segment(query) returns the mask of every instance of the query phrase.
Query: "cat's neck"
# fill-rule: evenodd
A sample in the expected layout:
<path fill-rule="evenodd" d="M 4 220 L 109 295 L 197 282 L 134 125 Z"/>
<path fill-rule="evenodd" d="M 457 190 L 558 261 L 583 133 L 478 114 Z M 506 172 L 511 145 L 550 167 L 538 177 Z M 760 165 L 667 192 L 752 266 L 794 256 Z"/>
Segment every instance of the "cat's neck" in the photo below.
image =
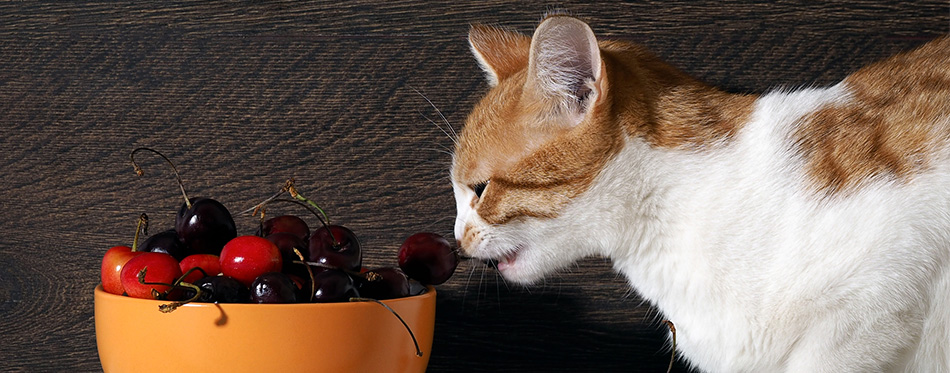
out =
<path fill-rule="evenodd" d="M 722 329 L 705 329 L 708 335 L 692 335 L 681 340 L 684 346 L 703 344 L 703 338 L 730 340 L 728 325 L 741 325 L 758 316 L 752 313 L 757 296 L 769 292 L 760 286 L 771 283 L 760 278 L 770 271 L 762 265 L 771 254 L 763 249 L 772 246 L 762 238 L 783 239 L 786 234 L 807 236 L 816 232 L 795 231 L 784 224 L 802 225 L 808 218 L 805 214 L 800 220 L 789 220 L 785 214 L 806 208 L 805 200 L 809 198 L 796 174 L 787 172 L 786 165 L 765 162 L 789 150 L 787 139 L 799 119 L 823 105 L 840 99 L 844 94 L 841 85 L 832 88 L 768 94 L 749 102 L 745 120 L 729 124 L 732 130 L 713 136 L 687 136 L 675 146 L 660 146 L 648 135 L 628 136 L 624 148 L 605 168 L 587 196 L 600 202 L 581 201 L 581 206 L 602 205 L 591 210 L 614 212 L 615 216 L 591 220 L 610 223 L 614 240 L 602 254 L 611 258 L 615 268 L 627 277 L 639 293 L 685 330 L 705 330 L 699 325 L 724 325 Z M 708 102 L 700 100 L 670 114 L 681 120 L 699 120 L 693 123 L 715 123 L 714 117 L 733 109 L 711 108 L 702 115 L 695 113 L 696 108 L 705 108 Z M 720 99 L 744 101 L 750 98 L 713 91 L 712 95 Z M 618 208 L 615 201 L 632 201 Z M 727 314 L 710 308 L 729 309 Z M 695 97 L 710 97 L 710 92 Z M 784 158 L 794 163 L 794 157 Z"/>
<path fill-rule="evenodd" d="M 691 148 L 704 147 L 730 139 L 743 123 L 747 122 L 757 95 L 731 94 L 697 80 L 659 59 L 638 46 L 606 42 L 603 46 L 604 61 L 610 74 L 608 81 L 624 83 L 609 86 L 610 106 L 612 116 L 629 136 L 640 137 L 653 146 L 664 148 Z"/>

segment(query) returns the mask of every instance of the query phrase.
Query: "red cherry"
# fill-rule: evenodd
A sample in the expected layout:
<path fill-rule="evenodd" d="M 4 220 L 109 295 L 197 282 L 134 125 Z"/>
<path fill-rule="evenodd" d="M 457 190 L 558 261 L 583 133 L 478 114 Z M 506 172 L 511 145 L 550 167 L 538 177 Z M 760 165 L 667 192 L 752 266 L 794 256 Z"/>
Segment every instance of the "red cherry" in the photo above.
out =
<path fill-rule="evenodd" d="M 217 255 L 209 254 L 192 254 L 182 259 L 179 265 L 183 274 L 194 268 L 201 268 L 204 272 L 196 270 L 191 273 L 183 279 L 183 282 L 193 283 L 202 278 L 206 277 L 205 273 L 209 276 L 216 276 L 221 272 L 220 259 Z"/>
<path fill-rule="evenodd" d="M 415 234 L 406 239 L 399 249 L 398 256 L 398 264 L 407 276 L 424 284 L 438 285 L 446 281 L 454 272 L 459 262 L 457 252 L 452 249 L 448 241 L 443 237 L 437 234 L 424 232 Z"/>
<path fill-rule="evenodd" d="M 152 292 L 153 289 L 160 293 L 164 293 L 170 289 L 170 285 L 175 281 L 182 275 L 178 261 L 170 255 L 163 253 L 145 252 L 130 259 L 123 268 L 120 275 L 122 285 L 129 296 L 139 298 L 154 299 Z M 143 269 L 147 269 L 144 281 L 148 283 L 154 283 L 169 284 L 169 285 L 149 284 L 150 285 L 140 283 L 138 278 L 139 274 Z"/>
<path fill-rule="evenodd" d="M 139 251 L 133 252 L 131 247 L 125 246 L 115 246 L 110 249 L 104 254 L 101 266 L 101 280 L 103 288 L 106 292 L 120 295 L 125 292 L 121 282 L 120 276 L 122 269 L 127 262 L 132 258 L 143 253 Z"/>
<path fill-rule="evenodd" d="M 220 261 L 221 272 L 225 275 L 236 279 L 248 286 L 259 276 L 268 272 L 279 272 L 283 264 L 280 251 L 274 243 L 262 237 L 248 235 L 236 237 L 225 244 L 221 252 Z"/>

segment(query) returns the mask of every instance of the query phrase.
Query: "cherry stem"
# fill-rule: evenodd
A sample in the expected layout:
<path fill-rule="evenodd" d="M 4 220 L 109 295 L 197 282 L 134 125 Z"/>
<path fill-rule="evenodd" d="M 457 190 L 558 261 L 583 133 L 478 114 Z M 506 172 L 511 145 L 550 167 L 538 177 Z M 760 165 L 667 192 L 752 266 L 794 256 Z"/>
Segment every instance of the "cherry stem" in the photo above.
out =
<path fill-rule="evenodd" d="M 201 273 L 205 276 L 203 277 L 208 277 L 208 273 L 206 271 L 199 267 L 193 267 L 187 271 L 180 276 L 172 285 L 173 286 L 178 286 L 184 284 L 189 284 L 185 282 L 184 283 L 184 279 L 196 271 L 202 272 Z"/>
<path fill-rule="evenodd" d="M 308 209 L 321 223 L 327 231 L 332 233 L 328 226 L 329 219 L 325 211 L 314 202 L 300 195 L 294 187 L 294 179 L 290 178 L 285 184 L 280 191 L 269 197 L 260 203 L 240 213 L 241 215 L 249 213 L 257 214 L 259 211 L 261 215 L 261 224 L 263 224 L 265 214 L 264 211 L 268 203 L 273 202 L 288 202 L 300 205 Z M 289 192 L 294 199 L 286 199 L 278 198 L 285 192 Z"/>
<path fill-rule="evenodd" d="M 668 320 L 662 321 L 667 325 L 672 335 L 672 348 L 670 361 L 667 372 L 668 373 L 671 371 L 675 360 L 676 338 L 676 330 L 674 324 Z"/>
<path fill-rule="evenodd" d="M 359 276 L 363 277 L 364 274 L 344 268 L 338 267 L 317 262 L 303 261 L 293 261 L 296 263 L 301 264 L 305 264 L 309 266 L 315 266 L 330 269 L 334 269 L 342 271 L 350 275 Z"/>
<path fill-rule="evenodd" d="M 172 285 L 171 283 L 172 288 L 166 291 L 165 296 L 172 290 L 175 288 L 185 287 L 195 290 L 195 295 L 188 299 L 183 301 L 177 301 L 160 305 L 159 306 L 159 310 L 164 313 L 168 313 L 172 312 L 182 305 L 195 301 L 202 295 L 202 289 L 198 286 L 190 283 L 184 282 L 184 278 L 197 271 L 201 272 L 206 278 L 209 274 L 200 267 L 193 267 L 180 276 Z M 142 278 L 144 281 L 144 276 Z"/>
<path fill-rule="evenodd" d="M 174 164 L 171 160 L 161 153 L 153 149 L 145 147 L 142 147 L 134 149 L 130 155 L 130 159 L 136 174 L 140 176 L 144 175 L 143 169 L 135 162 L 134 157 L 135 153 L 142 150 L 153 152 L 161 157 L 171 166 L 173 170 L 185 201 L 187 208 L 190 209 L 191 207 L 191 203 L 185 191 L 182 180 L 176 166 Z"/>
<path fill-rule="evenodd" d="M 194 267 L 188 270 L 173 283 L 169 284 L 160 282 L 146 282 L 145 279 L 148 267 L 143 267 L 137 275 L 138 283 L 145 285 L 160 285 L 169 287 L 169 289 L 163 293 L 158 292 L 156 289 L 152 288 L 152 294 L 154 299 L 162 299 L 176 288 L 185 287 L 196 290 L 196 294 L 191 298 L 182 302 L 174 302 L 167 304 L 160 305 L 159 308 L 161 312 L 166 313 L 172 312 L 180 306 L 198 299 L 202 291 L 198 286 L 182 281 L 185 277 L 197 270 L 203 273 L 207 278 L 207 273 L 199 267 Z"/>
<path fill-rule="evenodd" d="M 298 200 L 294 199 L 284 199 L 280 198 L 272 201 L 273 202 L 280 202 L 293 203 L 302 206 L 307 209 L 313 214 L 317 217 L 318 221 L 320 221 L 324 228 L 329 231 L 329 227 L 326 221 L 320 215 L 317 210 L 306 204 Z"/>
<path fill-rule="evenodd" d="M 172 288 L 176 285 L 164 283 L 158 282 L 146 282 L 145 279 L 147 272 L 148 267 L 143 267 L 137 275 L 138 283 L 145 285 L 160 285 L 170 287 Z M 162 293 L 158 292 L 157 290 L 153 288 L 152 293 L 154 299 L 160 299 L 168 294 L 168 292 Z"/>
<path fill-rule="evenodd" d="M 306 262 L 306 260 L 300 251 L 296 247 L 292 250 L 301 261 L 294 261 L 294 263 L 304 265 L 306 268 L 311 281 L 310 285 L 311 289 L 310 294 L 309 301 L 312 302 L 315 295 L 316 288 L 315 277 L 313 271 L 310 267 Z"/>
<path fill-rule="evenodd" d="M 291 179 L 285 187 L 286 189 L 291 195 L 294 198 L 310 205 L 320 212 L 326 222 L 325 224 L 331 222 L 324 210 L 311 200 L 299 194 L 295 187 L 293 183 L 293 179 Z"/>
<path fill-rule="evenodd" d="M 356 297 L 349 298 L 349 302 L 373 302 L 382 306 L 391 312 L 403 325 L 409 334 L 412 339 L 415 346 L 416 352 L 416 356 L 421 357 L 423 356 L 423 353 L 419 346 L 418 342 L 414 334 L 409 326 L 399 314 L 389 306 L 382 302 L 376 299 L 370 298 Z"/>
<path fill-rule="evenodd" d="M 253 212 L 255 215 L 257 211 L 262 209 L 268 203 L 276 199 L 282 194 L 287 191 L 287 185 L 293 182 L 293 179 L 289 179 L 284 187 L 283 187 L 276 193 L 270 197 L 269 197 L 260 203 L 249 208 L 239 213 L 239 215 L 242 215 Z"/>
<path fill-rule="evenodd" d="M 147 235 L 148 222 L 148 218 L 146 214 L 142 213 L 138 220 L 136 229 L 131 249 L 132 253 L 137 251 L 137 246 L 139 239 L 139 234 L 140 232 Z"/>
<path fill-rule="evenodd" d="M 198 286 L 190 283 L 185 282 L 181 282 L 177 285 L 193 289 L 195 291 L 195 295 L 188 299 L 183 301 L 177 301 L 160 305 L 159 306 L 160 312 L 165 313 L 169 313 L 174 311 L 181 306 L 194 301 L 200 297 L 202 293 L 202 289 Z"/>
<path fill-rule="evenodd" d="M 302 206 L 308 209 L 311 213 L 315 215 L 320 222 L 327 231 L 331 239 L 331 243 L 333 247 L 339 249 L 341 243 L 336 238 L 333 233 L 328 224 L 329 220 L 325 220 L 321 218 L 319 213 L 312 208 L 307 204 L 305 204 L 298 199 L 293 200 L 287 199 L 274 199 L 273 202 L 288 202 L 297 204 Z M 322 209 L 316 208 L 321 213 L 323 213 L 323 218 L 328 219 Z M 307 200 L 311 205 L 316 206 L 311 200 Z"/>

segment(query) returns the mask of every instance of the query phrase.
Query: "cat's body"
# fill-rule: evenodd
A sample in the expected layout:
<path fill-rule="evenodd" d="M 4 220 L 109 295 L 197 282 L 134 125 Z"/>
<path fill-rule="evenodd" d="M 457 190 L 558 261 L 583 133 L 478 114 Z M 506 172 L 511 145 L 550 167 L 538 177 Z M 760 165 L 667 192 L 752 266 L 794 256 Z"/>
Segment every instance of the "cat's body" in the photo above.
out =
<path fill-rule="evenodd" d="M 788 371 L 792 372 L 895 371 L 950 372 L 950 62 L 950 38 L 939 39 L 920 49 L 865 68 L 834 87 L 746 96 L 727 94 L 693 80 L 633 45 L 596 41 L 586 24 L 569 17 L 548 17 L 532 37 L 476 25 L 469 36 L 472 48 L 494 86 L 468 118 L 453 159 L 452 179 L 459 212 L 455 234 L 464 253 L 477 258 L 499 260 L 498 270 L 510 281 L 528 284 L 587 255 L 608 256 L 632 286 L 677 326 L 677 347 L 689 363 L 703 370 L 729 372 Z"/>

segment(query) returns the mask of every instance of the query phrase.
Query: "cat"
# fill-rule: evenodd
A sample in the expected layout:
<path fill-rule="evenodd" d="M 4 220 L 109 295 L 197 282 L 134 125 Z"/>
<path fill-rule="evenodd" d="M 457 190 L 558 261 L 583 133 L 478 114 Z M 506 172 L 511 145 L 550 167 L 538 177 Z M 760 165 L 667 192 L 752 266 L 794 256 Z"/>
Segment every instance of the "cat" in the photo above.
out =
<path fill-rule="evenodd" d="M 501 28 L 473 24 L 468 44 L 491 87 L 467 117 L 454 150 L 450 175 L 458 212 L 454 234 L 463 255 L 494 262 L 506 281 L 527 285 L 586 256 L 605 256 L 637 292 L 676 325 L 677 355 L 698 370 L 712 372 L 862 372 L 883 371 L 950 372 L 950 38 L 946 37 L 862 69 L 832 87 L 774 91 L 759 95 L 731 94 L 705 84 L 662 62 L 639 45 L 597 39 L 587 23 L 567 15 L 546 16 L 531 36 Z"/>

